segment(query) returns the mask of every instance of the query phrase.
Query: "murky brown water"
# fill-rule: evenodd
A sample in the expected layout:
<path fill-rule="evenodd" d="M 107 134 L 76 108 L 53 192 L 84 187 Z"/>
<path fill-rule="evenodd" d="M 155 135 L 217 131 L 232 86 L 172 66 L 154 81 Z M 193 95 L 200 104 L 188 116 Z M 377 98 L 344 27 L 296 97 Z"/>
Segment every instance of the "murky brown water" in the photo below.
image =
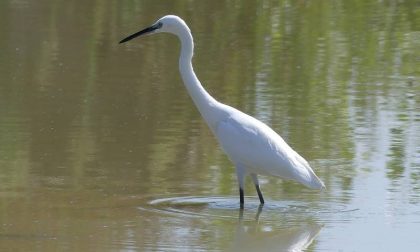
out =
<path fill-rule="evenodd" d="M 5 251 L 172 251 L 228 250 L 249 251 L 402 251 L 412 251 L 420 245 L 420 8 L 418 1 L 381 2 L 373 1 L 344 1 L 326 2 L 310 1 L 97 1 L 7 0 L 0 4 L 0 250 Z M 183 17 L 192 29 L 196 44 L 195 69 L 204 86 L 219 100 L 236 107 L 268 123 L 311 163 L 317 173 L 326 183 L 328 190 L 320 193 L 296 184 L 269 177 L 263 177 L 262 187 L 268 204 L 259 210 L 252 183 L 247 181 L 245 211 L 239 211 L 236 177 L 232 166 L 222 152 L 185 91 L 178 73 L 177 61 L 179 44 L 175 37 L 161 34 L 118 45 L 120 39 L 150 24 L 163 15 L 172 13 Z"/>

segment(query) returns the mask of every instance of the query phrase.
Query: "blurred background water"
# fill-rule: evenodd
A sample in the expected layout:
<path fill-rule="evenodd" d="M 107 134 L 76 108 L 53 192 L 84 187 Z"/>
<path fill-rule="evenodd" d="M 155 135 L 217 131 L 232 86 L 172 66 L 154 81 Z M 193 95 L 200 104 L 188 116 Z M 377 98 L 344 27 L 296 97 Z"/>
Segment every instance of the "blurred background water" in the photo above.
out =
<path fill-rule="evenodd" d="M 202 250 L 279 251 L 383 251 L 412 250 L 419 247 L 420 213 L 420 3 L 414 0 L 396 1 L 163 1 L 97 1 L 8 0 L 0 2 L 0 251 L 55 251 L 59 250 L 98 251 L 198 251 Z M 178 72 L 178 40 L 173 36 L 164 34 L 142 38 L 123 45 L 117 45 L 120 39 L 151 24 L 165 14 L 175 14 L 184 18 L 192 30 L 196 44 L 194 67 L 201 82 L 214 97 L 264 121 L 279 133 L 296 150 L 307 159 L 328 188 L 323 192 L 312 191 L 298 184 L 264 176 L 261 185 L 268 204 L 259 210 L 252 183 L 246 182 L 247 205 L 244 212 L 240 213 L 236 178 L 233 167 L 222 152 L 185 91 Z"/>

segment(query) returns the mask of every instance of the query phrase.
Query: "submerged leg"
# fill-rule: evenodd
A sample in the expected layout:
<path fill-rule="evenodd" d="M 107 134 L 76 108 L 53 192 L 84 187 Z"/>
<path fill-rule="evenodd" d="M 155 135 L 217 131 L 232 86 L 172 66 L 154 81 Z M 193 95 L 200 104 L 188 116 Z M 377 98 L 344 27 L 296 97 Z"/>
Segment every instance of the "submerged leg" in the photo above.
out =
<path fill-rule="evenodd" d="M 259 206 L 256 214 L 255 219 L 257 222 L 258 223 L 259 222 L 259 218 L 262 212 L 264 206 L 262 205 L 264 204 L 260 204 Z"/>
<path fill-rule="evenodd" d="M 243 215 L 244 209 L 242 206 L 239 210 L 239 221 L 242 221 L 243 219 Z"/>
<path fill-rule="evenodd" d="M 245 172 L 242 166 L 238 165 L 236 165 L 236 171 L 239 185 L 240 201 L 240 208 L 243 208 L 244 206 L 244 182 Z"/>
<path fill-rule="evenodd" d="M 261 191 L 259 185 L 258 179 L 256 174 L 252 173 L 251 176 L 255 186 L 260 202 L 260 203 L 262 206 L 265 202 Z"/>

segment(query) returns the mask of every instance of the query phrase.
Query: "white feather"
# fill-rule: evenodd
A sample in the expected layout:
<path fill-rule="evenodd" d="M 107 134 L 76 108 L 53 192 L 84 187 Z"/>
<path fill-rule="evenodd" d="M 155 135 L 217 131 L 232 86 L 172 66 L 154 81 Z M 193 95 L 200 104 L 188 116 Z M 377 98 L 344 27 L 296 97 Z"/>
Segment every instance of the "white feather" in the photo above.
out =
<path fill-rule="evenodd" d="M 290 180 L 294 180 L 314 189 L 320 189 L 324 187 L 323 183 L 315 174 L 309 165 L 307 161 L 291 148 L 278 134 L 265 124 L 258 120 L 236 109 L 226 106 L 225 110 L 227 115 L 217 123 L 215 130 L 215 134 L 223 149 L 233 163 L 241 165 L 250 173 L 270 175 Z"/>

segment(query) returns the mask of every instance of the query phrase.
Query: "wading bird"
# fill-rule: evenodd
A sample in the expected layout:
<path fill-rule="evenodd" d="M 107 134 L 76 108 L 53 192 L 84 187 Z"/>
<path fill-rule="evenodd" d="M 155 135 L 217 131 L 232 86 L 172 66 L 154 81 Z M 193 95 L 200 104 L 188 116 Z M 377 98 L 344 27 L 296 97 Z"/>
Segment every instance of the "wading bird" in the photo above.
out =
<path fill-rule="evenodd" d="M 324 183 L 318 178 L 305 159 L 296 152 L 274 131 L 264 123 L 234 108 L 217 101 L 204 89 L 194 72 L 192 65 L 192 61 L 194 45 L 192 35 L 188 26 L 181 18 L 173 15 L 168 15 L 161 18 L 151 26 L 129 36 L 120 41 L 120 44 L 142 35 L 160 33 L 168 33 L 176 35 L 181 43 L 181 51 L 179 59 L 179 70 L 186 88 L 196 106 L 223 149 L 236 168 L 236 173 L 239 184 L 240 202 L 241 209 L 244 205 L 244 177 L 249 174 L 253 180 L 261 205 L 265 202 L 258 181 L 257 174 L 269 175 L 299 182 L 312 189 L 320 189 L 325 188 Z"/>

